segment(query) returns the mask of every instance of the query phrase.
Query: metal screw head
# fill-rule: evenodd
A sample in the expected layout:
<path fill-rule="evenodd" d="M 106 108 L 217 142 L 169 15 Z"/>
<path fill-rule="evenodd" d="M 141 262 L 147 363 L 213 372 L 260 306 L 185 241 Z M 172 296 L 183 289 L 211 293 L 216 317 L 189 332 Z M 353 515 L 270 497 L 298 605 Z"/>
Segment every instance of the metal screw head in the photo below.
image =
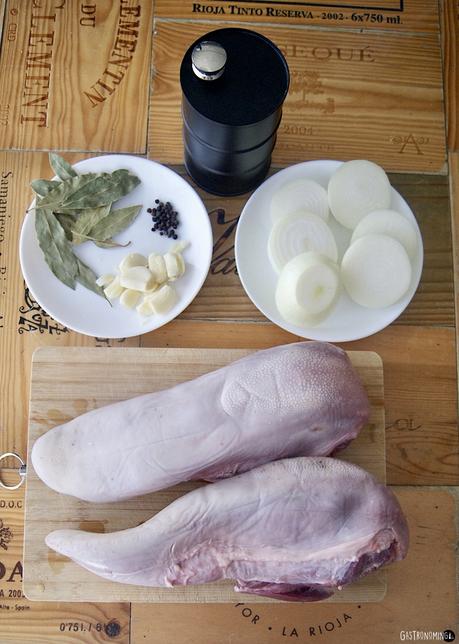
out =
<path fill-rule="evenodd" d="M 223 73 L 227 59 L 227 55 L 225 50 L 219 43 L 212 41 L 203 41 L 194 47 L 192 54 L 192 67 L 196 76 L 203 80 L 212 81 L 220 77 Z"/>

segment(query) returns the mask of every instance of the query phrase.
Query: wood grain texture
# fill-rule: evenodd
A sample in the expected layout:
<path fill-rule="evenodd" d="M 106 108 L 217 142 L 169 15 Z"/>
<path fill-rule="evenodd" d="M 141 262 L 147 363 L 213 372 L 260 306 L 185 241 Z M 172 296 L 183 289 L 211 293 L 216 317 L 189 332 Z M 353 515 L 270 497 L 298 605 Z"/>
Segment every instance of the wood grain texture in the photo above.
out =
<path fill-rule="evenodd" d="M 375 335 L 356 342 L 341 344 L 344 349 L 376 351 L 383 359 L 385 386 L 387 480 L 392 485 L 459 485 L 459 446 L 457 408 L 456 346 L 454 328 L 392 326 Z M 141 345 L 147 347 L 181 346 L 185 347 L 260 348 L 301 340 L 271 324 L 255 324 L 196 322 L 176 320 L 165 327 L 141 337 Z"/>
<path fill-rule="evenodd" d="M 450 205 L 447 177 L 425 175 L 391 174 L 390 179 L 393 186 L 408 202 L 416 216 L 424 242 L 424 267 L 421 282 L 417 292 L 409 306 L 395 323 L 414 325 L 436 325 L 455 326 Z M 236 271 L 234 246 L 237 220 L 249 195 L 227 198 L 210 195 L 202 190 L 198 190 L 208 209 L 212 225 L 214 240 L 214 249 L 210 272 L 204 285 L 197 297 L 181 315 L 182 319 L 261 321 L 267 320 L 246 295 Z M 176 170 L 190 182 L 182 166 L 176 166 Z"/>
<path fill-rule="evenodd" d="M 440 4 L 442 45 L 444 76 L 447 137 L 447 142 L 448 150 L 456 152 L 459 148 L 459 119 L 458 115 L 459 105 L 459 82 L 458 78 L 459 70 L 459 6 L 456 0 L 443 0 Z"/>
<path fill-rule="evenodd" d="M 455 300 L 456 320 L 459 313 L 459 152 L 454 152 L 449 154 L 449 171 L 451 202 L 452 241 L 454 274 L 454 292 Z M 456 343 L 458 367 L 459 370 L 459 328 L 456 324 Z"/>
<path fill-rule="evenodd" d="M 13 450 L 24 457 L 26 453 L 29 387 L 30 383 L 30 365 L 33 352 L 37 347 L 50 345 L 63 346 L 70 345 L 93 346 L 138 346 L 139 338 L 132 338 L 121 341 L 111 341 L 101 338 L 91 338 L 69 331 L 49 317 L 33 299 L 23 281 L 19 261 L 19 238 L 24 214 L 32 198 L 29 183 L 33 178 L 50 176 L 47 153 L 0 152 L 0 363 L 0 389 L 4 403 L 0 407 L 0 453 Z M 65 155 L 72 162 L 78 160 L 82 155 Z"/>
<path fill-rule="evenodd" d="M 52 0 L 37 3 L 8 0 L 5 25 L 5 34 L 0 59 L 0 93 L 2 110 L 0 116 L 0 148 L 41 150 L 52 148 L 71 150 L 145 152 L 150 71 L 152 3 L 147 0 L 128 0 L 122 3 L 103 0 L 92 3 L 73 0 L 57 3 Z"/>
<path fill-rule="evenodd" d="M 99 578 L 65 558 L 49 551 L 43 539 L 53 528 L 64 527 L 95 529 L 109 532 L 137 525 L 155 514 L 179 496 L 201 484 L 189 483 L 127 501 L 108 504 L 93 504 L 56 493 L 45 486 L 30 465 L 27 480 L 27 487 L 24 590 L 28 598 L 36 600 L 122 601 L 231 603 L 239 601 L 241 596 L 233 591 L 231 581 L 169 589 L 122 585 Z M 50 428 L 82 413 L 109 403 L 169 387 L 220 367 L 249 354 L 251 350 L 197 349 L 120 349 L 46 348 L 34 353 L 31 390 L 29 438 L 29 453 L 36 439 Z M 340 456 L 362 466 L 380 480 L 385 481 L 384 434 L 384 397 L 381 360 L 373 352 L 351 352 L 349 356 L 367 390 L 372 407 L 371 423 Z M 347 587 L 329 601 L 380 601 L 385 595 L 385 577 L 379 572 Z M 252 602 L 267 602 L 266 598 L 252 598 Z"/>
<path fill-rule="evenodd" d="M 0 587 L 0 637 L 2 644 L 13 642 L 17 644 L 51 644 L 55 642 L 61 644 L 73 644 L 77 642 L 97 643 L 114 641 L 121 644 L 129 644 L 130 607 L 127 603 L 122 604 L 106 603 L 102 604 L 72 603 L 31 602 L 24 597 L 22 590 L 23 566 L 24 502 L 25 485 L 17 491 L 0 490 L 0 545 Z M 16 474 L 12 471 L 2 470 L 2 480 L 9 484 L 16 483 Z"/>
<path fill-rule="evenodd" d="M 132 606 L 132 641 L 136 644 L 143 641 L 159 644 L 225 644 L 231 642 L 242 644 L 278 644 L 282 642 L 322 641 L 343 644 L 363 644 L 370 641 L 379 644 L 393 644 L 400 641 L 400 631 L 442 631 L 449 627 L 457 634 L 458 607 L 456 599 L 456 571 L 457 561 L 454 546 L 458 538 L 457 523 L 457 489 L 393 488 L 406 514 L 410 528 L 411 538 L 410 550 L 406 559 L 387 568 L 388 588 L 384 601 L 371 604 L 335 604 L 272 605 L 254 604 L 249 597 L 232 606 L 177 606 L 136 604 Z"/>
<path fill-rule="evenodd" d="M 1 52 L 1 47 L 3 32 L 4 20 L 5 16 L 6 0 L 0 0 L 0 50 Z"/>
<path fill-rule="evenodd" d="M 314 25 L 318 26 L 345 29 L 354 29 L 387 30 L 393 32 L 413 32 L 438 33 L 438 6 L 429 0 L 414 0 L 402 3 L 398 0 L 367 0 L 363 2 L 343 1 L 334 4 L 303 2 L 288 2 L 288 0 L 277 0 L 273 2 L 258 3 L 241 1 L 230 3 L 225 1 L 207 2 L 195 2 L 191 0 L 156 0 L 155 13 L 157 17 L 190 20 L 204 19 L 209 21 L 225 19 L 243 23 L 258 22 L 264 23 L 287 24 L 298 26 Z"/>
<path fill-rule="evenodd" d="M 427 172 L 445 172 L 446 153 L 442 93 L 442 69 L 438 35 L 402 36 L 385 32 L 337 32 L 330 30 L 257 26 L 257 30 L 275 42 L 286 56 L 291 71 L 291 83 L 273 156 L 274 165 L 286 165 L 300 161 L 323 158 L 338 159 L 367 158 L 382 164 L 388 171 Z M 229 23 L 187 23 L 163 21 L 156 19 L 153 47 L 154 78 L 150 104 L 148 155 L 157 160 L 169 163 L 181 163 L 183 158 L 182 148 L 179 69 L 183 54 L 192 42 L 211 28 L 227 27 Z"/>

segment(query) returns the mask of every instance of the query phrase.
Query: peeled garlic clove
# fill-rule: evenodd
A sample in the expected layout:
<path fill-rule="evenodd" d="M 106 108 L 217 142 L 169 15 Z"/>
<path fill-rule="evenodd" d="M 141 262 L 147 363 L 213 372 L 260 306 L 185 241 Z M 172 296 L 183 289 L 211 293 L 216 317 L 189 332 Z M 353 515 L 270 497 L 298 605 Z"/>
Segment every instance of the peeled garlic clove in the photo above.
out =
<path fill-rule="evenodd" d="M 176 255 L 178 263 L 179 263 L 180 271 L 180 276 L 182 276 L 185 272 L 185 262 L 181 253 L 179 252 L 175 252 L 177 253 L 173 253 Z"/>
<path fill-rule="evenodd" d="M 141 296 L 141 292 L 130 289 L 126 289 L 120 296 L 120 302 L 122 306 L 129 309 L 133 309 L 138 303 Z"/>
<path fill-rule="evenodd" d="M 145 297 L 145 301 L 149 303 L 155 313 L 167 313 L 175 304 L 177 300 L 177 295 L 175 289 L 168 284 L 163 284 L 159 289 L 152 294 Z"/>
<path fill-rule="evenodd" d="M 155 280 L 153 275 L 149 269 L 144 266 L 134 266 L 125 270 L 120 277 L 120 285 L 125 288 L 143 292 L 153 288 L 155 284 Z"/>
<path fill-rule="evenodd" d="M 163 256 L 169 280 L 174 281 L 182 275 L 184 271 L 184 265 L 183 258 L 175 253 L 168 252 Z"/>
<path fill-rule="evenodd" d="M 156 283 L 160 284 L 167 281 L 168 277 L 167 273 L 166 266 L 163 256 L 156 253 L 151 253 L 148 258 L 148 265 L 150 270 L 154 276 Z"/>
<path fill-rule="evenodd" d="M 146 257 L 138 253 L 130 253 L 123 259 L 119 265 L 119 269 L 122 274 L 127 270 L 133 267 L 140 266 L 147 267 L 148 262 Z"/>
<path fill-rule="evenodd" d="M 151 294 L 157 290 L 160 286 L 160 284 L 156 282 L 155 282 L 153 286 L 145 291 L 144 292 L 145 295 L 147 295 Z"/>
<path fill-rule="evenodd" d="M 189 241 L 182 240 L 177 242 L 172 246 L 170 252 L 175 253 L 180 253 L 184 250 L 190 245 Z"/>
<path fill-rule="evenodd" d="M 151 316 L 154 312 L 150 302 L 148 300 L 144 299 L 143 300 L 136 308 L 137 312 L 141 315 L 145 317 Z"/>
<path fill-rule="evenodd" d="M 111 302 L 119 297 L 120 297 L 123 292 L 124 288 L 120 285 L 120 277 L 116 276 L 110 284 L 103 290 L 106 296 Z"/>
<path fill-rule="evenodd" d="M 104 288 L 106 287 L 115 279 L 115 275 L 106 273 L 102 275 L 96 280 L 96 284 L 100 287 Z"/>

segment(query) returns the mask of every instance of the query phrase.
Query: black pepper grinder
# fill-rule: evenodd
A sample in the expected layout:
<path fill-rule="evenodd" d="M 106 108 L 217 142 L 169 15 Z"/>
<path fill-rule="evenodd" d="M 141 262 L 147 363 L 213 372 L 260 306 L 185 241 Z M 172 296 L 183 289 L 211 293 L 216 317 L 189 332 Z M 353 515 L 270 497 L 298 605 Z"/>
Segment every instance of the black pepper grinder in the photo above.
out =
<path fill-rule="evenodd" d="M 197 184 L 210 193 L 227 196 L 241 194 L 257 187 L 267 174 L 282 114 L 282 106 L 288 91 L 289 83 L 289 71 L 285 58 L 277 47 L 267 38 L 254 31 L 238 28 L 223 28 L 206 34 L 190 46 L 182 61 L 180 75 L 182 94 L 183 132 L 185 163 L 188 172 Z"/>

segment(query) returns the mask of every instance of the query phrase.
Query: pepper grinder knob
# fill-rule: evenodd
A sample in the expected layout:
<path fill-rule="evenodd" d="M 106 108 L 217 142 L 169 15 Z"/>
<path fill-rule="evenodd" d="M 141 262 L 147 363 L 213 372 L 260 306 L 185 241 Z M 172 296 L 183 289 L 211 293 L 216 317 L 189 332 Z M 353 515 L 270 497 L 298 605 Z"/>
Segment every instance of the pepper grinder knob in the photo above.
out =
<path fill-rule="evenodd" d="M 225 49 L 219 43 L 212 41 L 202 41 L 194 47 L 191 57 L 192 63 L 192 67 L 194 74 L 202 80 L 211 81 L 218 79 L 224 72 L 227 56 Z"/>

